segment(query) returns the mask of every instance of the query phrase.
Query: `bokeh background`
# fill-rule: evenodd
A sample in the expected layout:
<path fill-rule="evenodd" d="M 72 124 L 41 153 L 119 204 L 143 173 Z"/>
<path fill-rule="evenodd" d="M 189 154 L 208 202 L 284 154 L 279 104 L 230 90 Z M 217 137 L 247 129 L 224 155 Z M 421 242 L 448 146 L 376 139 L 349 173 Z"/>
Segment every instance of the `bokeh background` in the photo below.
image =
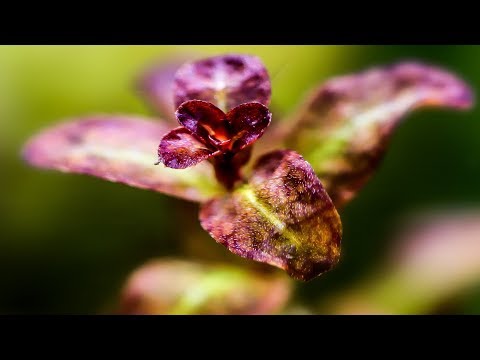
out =
<path fill-rule="evenodd" d="M 138 73 L 157 60 L 177 54 L 219 54 L 227 52 L 243 52 L 257 55 L 264 61 L 271 75 L 273 92 L 272 102 L 280 113 L 292 111 L 306 93 L 313 87 L 331 77 L 405 59 L 416 59 L 445 67 L 467 80 L 477 94 L 480 83 L 480 47 L 476 46 L 0 46 L 0 313 L 103 313 L 115 308 L 120 290 L 129 274 L 146 261 L 154 257 L 184 255 L 206 259 L 219 253 L 227 261 L 239 261 L 206 235 L 192 216 L 196 206 L 167 196 L 83 176 L 44 171 L 29 167 L 21 160 L 20 151 L 25 140 L 37 131 L 64 119 L 97 113 L 124 113 L 153 115 L 133 86 Z M 409 115 L 396 132 L 380 169 L 355 200 L 342 211 L 344 230 L 342 261 L 334 270 L 310 282 L 295 284 L 294 300 L 298 308 L 320 313 L 322 302 L 337 297 L 354 288 L 361 292 L 366 279 L 388 270 L 384 264 L 392 253 L 398 234 L 412 218 L 425 213 L 480 210 L 480 105 L 472 110 L 464 113 L 440 110 L 419 111 Z M 429 307 L 410 307 L 406 312 L 435 312 L 480 313 L 480 273 L 461 290 Z M 388 301 L 393 312 L 402 310 L 401 304 L 416 290 L 406 287 Z"/>

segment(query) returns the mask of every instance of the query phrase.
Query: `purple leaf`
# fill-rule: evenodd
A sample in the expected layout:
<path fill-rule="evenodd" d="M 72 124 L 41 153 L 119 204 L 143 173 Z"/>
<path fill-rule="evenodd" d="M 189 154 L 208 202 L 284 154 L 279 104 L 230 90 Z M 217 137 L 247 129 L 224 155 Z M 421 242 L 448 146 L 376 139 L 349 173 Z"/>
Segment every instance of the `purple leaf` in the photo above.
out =
<path fill-rule="evenodd" d="M 232 134 L 236 134 L 232 138 L 230 147 L 232 151 L 237 152 L 256 141 L 260 137 L 261 137 L 270 123 L 272 115 L 266 106 L 259 103 L 247 103 L 238 106 L 228 112 L 227 117 L 231 128 Z"/>
<path fill-rule="evenodd" d="M 196 138 L 186 129 L 182 127 L 179 127 L 166 134 L 162 139 L 158 148 L 159 161 L 169 168 L 178 169 L 184 169 L 195 165 L 201 161 L 207 159 L 215 154 L 215 150 L 204 147 L 206 146 Z"/>
<path fill-rule="evenodd" d="M 176 122 L 174 114 L 176 107 L 174 103 L 173 84 L 175 73 L 185 60 L 185 59 L 176 58 L 161 62 L 147 69 L 138 79 L 136 85 L 141 94 L 153 108 L 155 110 L 164 118 L 165 118 L 171 122 Z"/>
<path fill-rule="evenodd" d="M 324 184 L 329 194 L 337 207 L 346 204 L 367 181 L 377 168 L 387 148 L 390 137 L 401 119 L 411 111 L 423 107 L 447 107 L 455 109 L 469 109 L 473 102 L 473 95 L 468 85 L 457 77 L 443 69 L 418 63 L 409 62 L 381 68 L 376 68 L 357 74 L 334 78 L 313 92 L 297 116 L 285 125 L 283 132 L 286 139 L 286 146 L 302 153 L 312 166 Z"/>
<path fill-rule="evenodd" d="M 204 141 L 205 144 L 209 144 L 216 145 L 228 140 L 230 136 L 228 126 L 228 122 L 225 113 L 209 102 L 197 100 L 192 100 L 182 104 L 176 111 L 176 115 L 178 122 L 195 135 Z"/>
<path fill-rule="evenodd" d="M 302 280 L 309 280 L 333 267 L 339 260 L 342 228 L 339 216 L 333 204 L 309 164 L 298 154 L 289 150 L 271 152 L 259 158 L 249 183 L 222 197 L 217 198 L 203 205 L 200 214 L 201 225 L 217 241 L 239 256 L 270 264 L 286 270 L 292 277 Z"/>
<path fill-rule="evenodd" d="M 184 103 L 177 109 L 176 115 L 179 123 L 199 138 L 203 140 L 204 144 L 209 144 L 223 151 L 229 151 L 238 152 L 244 148 L 251 144 L 261 136 L 270 123 L 271 115 L 267 107 L 259 103 L 248 103 L 240 105 L 236 107 L 226 114 L 214 105 L 208 102 L 199 100 L 192 100 Z"/>
<path fill-rule="evenodd" d="M 193 201 L 204 201 L 223 191 L 215 182 L 213 171 L 208 164 L 200 164 L 194 168 L 186 170 L 175 170 L 158 166 L 154 166 L 159 139 L 168 131 L 167 127 L 161 123 L 149 121 L 143 118 L 128 116 L 118 116 L 98 115 L 70 121 L 56 125 L 41 132 L 28 141 L 23 150 L 23 155 L 27 162 L 38 167 L 59 170 L 65 172 L 86 174 L 102 178 L 110 181 L 124 183 L 130 186 L 153 190 Z"/>
<path fill-rule="evenodd" d="M 175 103 L 177 107 L 184 102 L 190 100 L 204 100 L 214 104 L 225 112 L 243 103 L 256 101 L 268 106 L 271 93 L 271 85 L 267 71 L 259 58 L 252 56 L 232 54 L 213 57 L 185 64 L 176 72 L 174 84 Z"/>

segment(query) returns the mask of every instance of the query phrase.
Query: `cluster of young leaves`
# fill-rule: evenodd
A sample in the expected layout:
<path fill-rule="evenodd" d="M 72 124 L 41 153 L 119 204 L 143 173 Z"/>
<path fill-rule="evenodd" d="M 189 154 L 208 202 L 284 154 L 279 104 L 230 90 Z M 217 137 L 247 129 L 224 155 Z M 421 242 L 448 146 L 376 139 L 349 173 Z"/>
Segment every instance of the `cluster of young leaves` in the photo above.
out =
<path fill-rule="evenodd" d="M 113 115 L 90 116 L 71 120 L 43 131 L 29 141 L 24 150 L 24 158 L 33 165 L 68 172 L 87 174 L 141 188 L 145 188 L 201 203 L 200 224 L 217 241 L 239 256 L 280 267 L 296 279 L 309 280 L 332 268 L 339 260 L 342 228 L 338 209 L 351 200 L 377 168 L 395 127 L 408 112 L 421 107 L 441 106 L 456 109 L 468 109 L 472 104 L 472 95 L 468 86 L 459 78 L 442 69 L 418 63 L 401 63 L 356 74 L 333 79 L 316 89 L 296 114 L 289 120 L 278 122 L 269 146 L 276 149 L 260 156 L 249 171 L 243 171 L 251 156 L 254 143 L 261 138 L 272 120 L 272 114 L 268 108 L 271 92 L 268 72 L 260 60 L 254 56 L 229 54 L 183 64 L 177 69 L 171 64 L 153 69 L 140 79 L 140 88 L 153 107 L 163 114 L 165 120 Z M 178 127 L 169 130 L 171 116 L 167 105 L 173 103 Z M 157 163 L 165 166 L 154 166 L 156 149 L 158 156 Z"/>

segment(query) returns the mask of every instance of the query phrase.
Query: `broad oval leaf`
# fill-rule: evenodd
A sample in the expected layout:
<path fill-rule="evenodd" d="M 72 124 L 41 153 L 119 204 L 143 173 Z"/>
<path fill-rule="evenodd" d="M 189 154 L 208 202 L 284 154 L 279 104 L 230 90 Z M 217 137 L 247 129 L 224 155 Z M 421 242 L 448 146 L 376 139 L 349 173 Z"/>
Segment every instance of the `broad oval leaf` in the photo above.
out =
<path fill-rule="evenodd" d="M 260 59 L 254 56 L 234 54 L 216 56 L 185 64 L 179 68 L 175 76 L 174 87 L 175 104 L 177 107 L 184 102 L 190 100 L 204 100 L 214 104 L 225 112 L 243 103 L 256 101 L 268 106 L 270 100 L 271 90 L 270 80 L 266 69 Z"/>
<path fill-rule="evenodd" d="M 207 159 L 215 154 L 215 150 L 208 148 L 196 138 L 186 129 L 182 127 L 172 130 L 163 137 L 158 148 L 159 163 L 163 163 L 167 167 L 175 169 L 184 169 L 195 165 L 202 161 Z"/>
<path fill-rule="evenodd" d="M 38 167 L 59 170 L 65 172 L 86 174 L 140 188 L 148 189 L 193 201 L 204 201 L 223 191 L 215 182 L 213 170 L 209 164 L 203 163 L 193 168 L 185 170 L 176 170 L 154 165 L 159 139 L 169 130 L 165 125 L 142 118 L 130 116 L 98 115 L 70 121 L 56 125 L 41 132 L 28 141 L 23 150 L 23 155 L 26 161 Z"/>
<path fill-rule="evenodd" d="M 284 276 L 263 274 L 230 265 L 218 264 L 207 264 L 176 259 L 157 259 L 149 262 L 138 269 L 130 276 L 123 291 L 120 311 L 125 314 L 267 314 L 276 313 L 282 309 L 288 300 L 291 293 L 290 281 Z"/>
<path fill-rule="evenodd" d="M 452 74 L 440 68 L 413 62 L 405 62 L 382 68 L 374 68 L 362 73 L 334 78 L 313 92 L 299 113 L 291 121 L 287 122 L 283 131 L 286 146 L 302 153 L 311 164 L 337 207 L 347 203 L 365 183 L 376 169 L 385 151 L 390 137 L 397 124 L 408 112 L 421 107 L 447 107 L 455 109 L 469 109 L 473 102 L 473 95 L 467 84 Z"/>
<path fill-rule="evenodd" d="M 271 152 L 260 158 L 255 166 L 250 182 L 223 197 L 212 200 L 202 206 L 200 214 L 201 225 L 217 241 L 239 256 L 270 264 L 286 270 L 292 277 L 302 280 L 309 280 L 333 267 L 338 261 L 340 253 L 340 246 L 342 230 L 340 218 L 333 204 L 310 165 L 298 154 L 289 150 Z"/>

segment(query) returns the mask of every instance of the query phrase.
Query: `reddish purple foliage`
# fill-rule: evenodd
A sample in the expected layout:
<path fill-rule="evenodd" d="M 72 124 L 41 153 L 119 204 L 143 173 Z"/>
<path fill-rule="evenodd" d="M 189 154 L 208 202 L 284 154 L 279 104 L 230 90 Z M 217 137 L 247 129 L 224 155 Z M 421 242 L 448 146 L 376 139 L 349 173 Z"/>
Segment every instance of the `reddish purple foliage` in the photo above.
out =
<path fill-rule="evenodd" d="M 243 103 L 256 101 L 268 106 L 270 101 L 271 87 L 269 76 L 263 64 L 257 57 L 245 55 L 232 54 L 213 57 L 185 64 L 178 70 L 175 76 L 174 86 L 175 106 L 179 106 L 186 101 L 196 99 L 211 102 L 225 111 L 229 110 Z"/>
<path fill-rule="evenodd" d="M 336 207 L 346 203 L 357 193 L 377 167 L 395 127 L 405 114 L 419 107 L 444 106 L 460 109 L 469 108 L 474 100 L 471 91 L 463 81 L 442 69 L 415 63 L 404 63 L 331 80 L 315 91 L 295 118 L 281 126 L 271 140 L 295 150 L 276 150 L 260 157 L 252 170 L 242 173 L 250 158 L 254 144 L 264 133 L 271 121 L 272 115 L 268 108 L 271 92 L 269 76 L 261 61 L 254 56 L 230 54 L 208 58 L 182 65 L 173 76 L 172 67 L 159 67 L 146 74 L 141 85 L 144 93 L 158 110 L 169 113 L 172 98 L 177 108 L 176 119 L 182 126 L 169 131 L 165 125 L 125 116 L 101 116 L 71 121 L 40 133 L 27 144 L 24 152 L 26 160 L 37 166 L 69 172 L 84 173 L 201 202 L 200 222 L 202 226 L 217 241 L 237 255 L 279 267 L 296 279 L 309 280 L 332 268 L 339 261 L 342 226 Z M 153 167 L 155 147 L 163 167 Z M 214 182 L 213 173 L 222 187 Z"/>
<path fill-rule="evenodd" d="M 181 169 L 194 165 L 213 156 L 220 158 L 213 162 L 216 170 L 217 178 L 227 189 L 231 189 L 236 181 L 241 179 L 239 168 L 249 159 L 250 149 L 245 155 L 237 156 L 241 151 L 254 143 L 257 139 L 261 137 L 271 120 L 271 114 L 267 107 L 259 103 L 247 103 L 239 105 L 226 114 L 214 105 L 208 102 L 197 100 L 191 100 L 182 104 L 177 110 L 176 115 L 179 123 L 185 127 L 172 130 L 163 137 L 158 148 L 159 162 L 170 168 Z"/>

